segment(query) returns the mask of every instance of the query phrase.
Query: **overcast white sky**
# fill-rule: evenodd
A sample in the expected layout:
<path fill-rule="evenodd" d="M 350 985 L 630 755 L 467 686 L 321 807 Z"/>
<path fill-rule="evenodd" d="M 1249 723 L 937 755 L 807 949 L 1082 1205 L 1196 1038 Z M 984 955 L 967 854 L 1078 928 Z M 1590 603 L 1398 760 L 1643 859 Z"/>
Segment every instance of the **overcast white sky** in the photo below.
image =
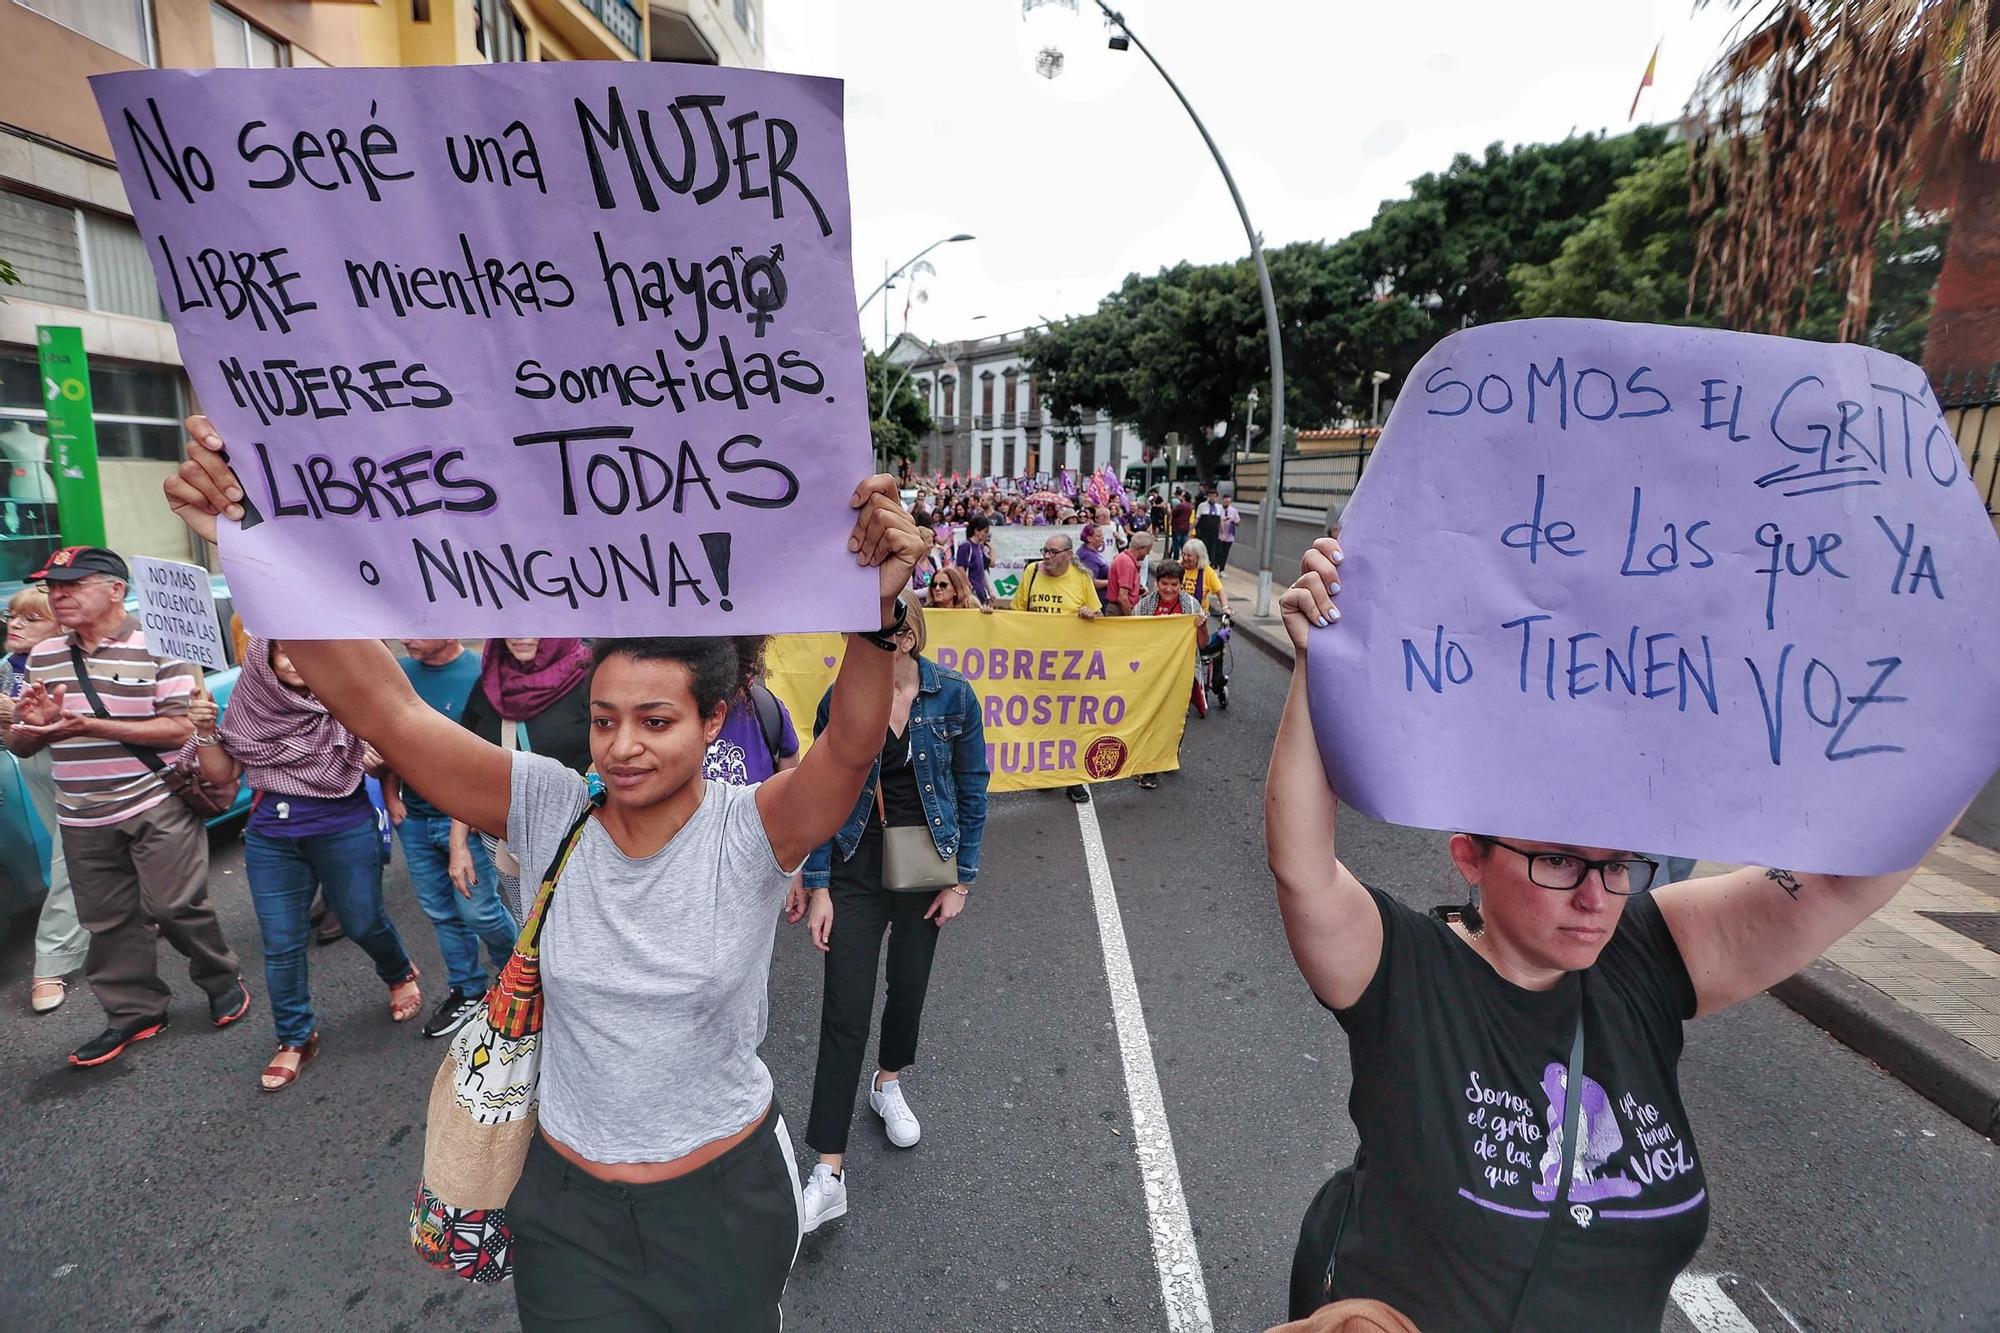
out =
<path fill-rule="evenodd" d="M 844 78 L 857 294 L 933 240 L 963 230 L 978 240 L 937 249 L 929 302 L 911 308 L 909 329 L 932 339 L 982 336 L 1093 309 L 1130 272 L 1240 257 L 1249 248 L 1225 187 L 1191 122 L 1139 52 L 1112 53 L 1090 0 L 1079 18 L 1050 5 L 1024 20 L 1021 0 L 766 0 L 769 68 Z M 1737 16 L 1724 0 L 1697 14 L 1682 0 L 1125 0 L 1124 15 L 1185 91 L 1219 142 L 1267 244 L 1337 238 L 1366 224 L 1381 200 L 1405 195 L 1410 179 L 1493 142 L 1541 142 L 1601 129 L 1621 130 L 1649 55 L 1663 41 L 1656 81 L 1639 104 L 1639 122 L 1675 119 Z M 1064 49 L 1068 68 L 1054 81 L 1034 74 L 1034 52 L 1050 41 Z M 881 341 L 880 301 L 863 323 L 871 346 Z M 890 303 L 892 331 L 902 326 L 901 290 Z"/>

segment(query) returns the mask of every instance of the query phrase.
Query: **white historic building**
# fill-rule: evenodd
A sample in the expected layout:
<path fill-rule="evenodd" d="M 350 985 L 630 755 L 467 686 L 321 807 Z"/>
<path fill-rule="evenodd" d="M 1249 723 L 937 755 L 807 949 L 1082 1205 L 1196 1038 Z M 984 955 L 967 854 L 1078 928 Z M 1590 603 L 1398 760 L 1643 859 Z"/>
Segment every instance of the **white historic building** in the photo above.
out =
<path fill-rule="evenodd" d="M 920 442 L 915 472 L 921 475 L 961 473 L 973 476 L 1013 477 L 1068 469 L 1078 477 L 1108 465 L 1122 478 L 1127 466 L 1141 463 L 1146 452 L 1136 432 L 1100 411 L 1086 415 L 1081 427 L 1059 431 L 1022 359 L 1026 329 L 974 340 L 931 343 L 904 333 L 890 347 L 887 359 L 897 375 L 906 373 L 935 420 L 936 430 Z"/>

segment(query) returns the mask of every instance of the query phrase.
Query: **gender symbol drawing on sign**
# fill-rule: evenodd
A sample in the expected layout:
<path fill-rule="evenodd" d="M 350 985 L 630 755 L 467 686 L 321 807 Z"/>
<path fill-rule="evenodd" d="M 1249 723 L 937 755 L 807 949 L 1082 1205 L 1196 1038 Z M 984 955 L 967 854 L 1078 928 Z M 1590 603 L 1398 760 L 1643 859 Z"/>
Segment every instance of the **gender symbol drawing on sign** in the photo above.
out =
<path fill-rule="evenodd" d="M 852 488 L 873 466 L 851 273 L 839 82 L 696 66 L 579 63 L 414 69 L 143 71 L 93 79 L 129 197 L 203 408 L 221 429 L 247 494 L 243 523 L 222 525 L 222 559 L 246 623 L 265 636 L 738 633 L 873 628 L 879 613 L 875 579 L 846 552 Z"/>
<path fill-rule="evenodd" d="M 1343 522 L 1342 621 L 1313 635 L 1308 667 L 1313 720 L 1336 791 L 1359 810 L 1393 822 L 1842 874 L 1886 873 L 1913 865 L 2000 764 L 2000 544 L 1922 370 L 1876 350 L 1717 331 L 1541 319 L 1465 330 L 1440 342 L 1414 370 Z"/>

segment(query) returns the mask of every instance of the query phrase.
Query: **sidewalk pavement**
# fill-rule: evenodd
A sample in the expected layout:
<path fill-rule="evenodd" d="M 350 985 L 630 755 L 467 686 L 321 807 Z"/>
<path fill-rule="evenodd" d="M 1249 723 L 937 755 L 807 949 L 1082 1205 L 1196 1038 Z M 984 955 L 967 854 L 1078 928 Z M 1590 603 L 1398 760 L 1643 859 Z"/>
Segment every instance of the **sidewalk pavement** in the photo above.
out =
<path fill-rule="evenodd" d="M 1796 976 L 1771 989 L 1777 998 L 1981 1133 L 2000 1143 L 2000 853 L 1951 835 L 1926 860 L 1909 885 L 1887 905 Z M 1272 615 L 1255 616 L 1256 571 L 1229 570 L 1224 575 L 1235 631 L 1246 644 L 1288 665 L 1292 649 L 1275 608 L 1276 595 L 1291 579 L 1274 570 Z M 1704 862 L 1697 875 L 1729 868 Z"/>

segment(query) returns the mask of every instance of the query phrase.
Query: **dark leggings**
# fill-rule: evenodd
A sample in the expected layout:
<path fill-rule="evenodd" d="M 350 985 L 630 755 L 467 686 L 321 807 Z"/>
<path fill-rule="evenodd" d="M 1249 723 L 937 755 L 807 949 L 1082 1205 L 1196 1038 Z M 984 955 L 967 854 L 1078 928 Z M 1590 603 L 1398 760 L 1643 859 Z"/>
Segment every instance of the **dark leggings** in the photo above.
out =
<path fill-rule="evenodd" d="M 831 880 L 834 921 L 825 962 L 820 1043 L 806 1143 L 818 1153 L 845 1153 L 874 1002 L 876 973 L 884 934 L 888 933 L 887 990 L 878 1055 L 880 1068 L 899 1071 L 915 1061 L 922 1014 L 939 928 L 924 918 L 936 891 L 894 892 L 880 888 L 881 840 L 879 828 L 869 827 L 851 859 L 834 863 Z"/>

